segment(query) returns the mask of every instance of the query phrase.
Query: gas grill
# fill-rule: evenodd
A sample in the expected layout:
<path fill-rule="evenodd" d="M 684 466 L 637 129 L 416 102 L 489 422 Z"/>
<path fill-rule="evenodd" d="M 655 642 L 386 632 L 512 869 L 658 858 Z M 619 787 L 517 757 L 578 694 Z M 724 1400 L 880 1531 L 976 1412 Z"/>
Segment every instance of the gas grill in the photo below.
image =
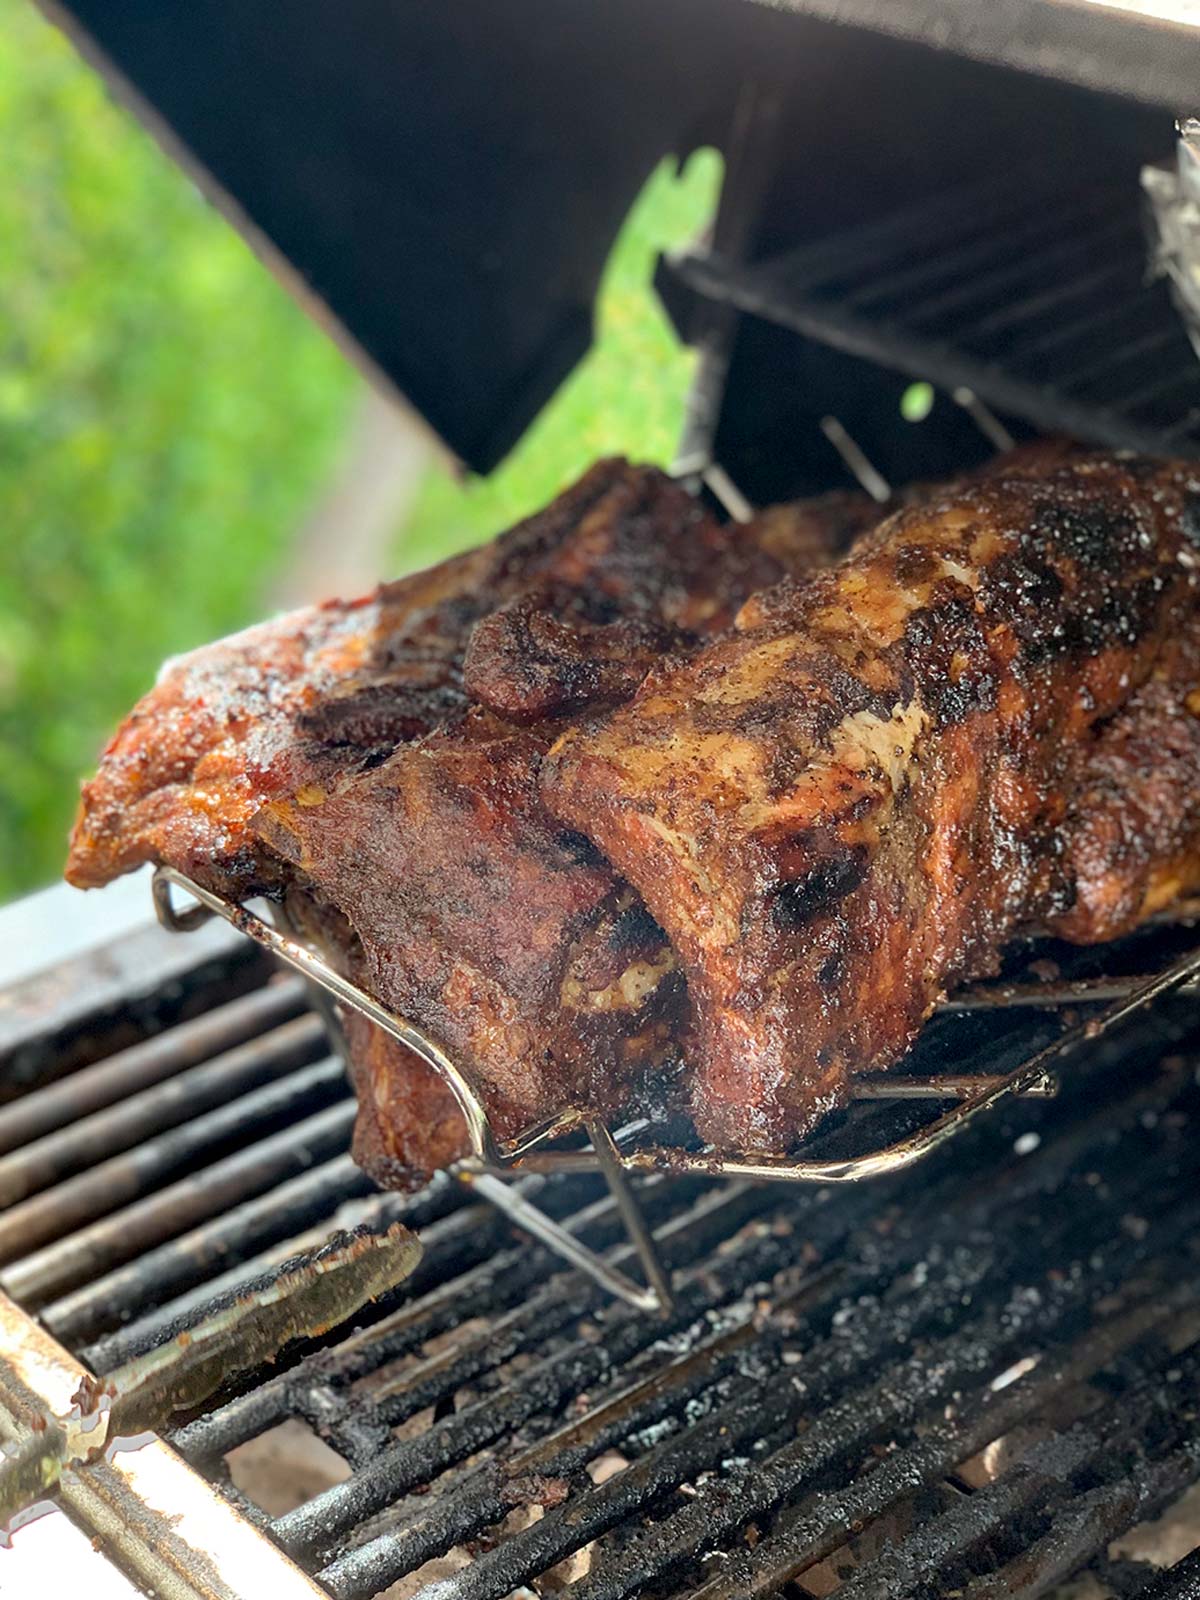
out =
<path fill-rule="evenodd" d="M 61 1479 L 56 1502 L 123 1569 L 166 1597 L 313 1595 L 469 1600 L 566 1592 L 583 1600 L 684 1596 L 996 1597 L 1200 1595 L 1200 1011 L 1200 909 L 1186 906 L 1112 948 L 1021 945 L 1001 978 L 949 999 L 894 1078 L 874 1086 L 780 1184 L 753 1166 L 663 1156 L 640 1124 L 523 1158 L 501 1187 L 485 1160 L 412 1196 L 378 1193 L 348 1157 L 354 1106 L 320 997 L 252 939 L 243 914 L 180 937 L 152 927 L 0 995 L 0 1441 L 18 1447 L 68 1406 L 81 1376 L 113 1374 L 227 1311 L 248 1319 L 283 1265 L 343 1229 L 413 1228 L 425 1252 L 412 1275 L 338 1328 L 287 1342 L 274 1362 L 228 1373 L 217 1392 Z M 701 353 L 677 470 L 728 511 L 858 481 L 874 493 L 978 461 L 1003 442 L 1054 429 L 1109 445 L 1200 455 L 1200 365 L 1166 282 L 1149 272 L 1142 169 L 1173 158 L 1174 122 L 1200 78 L 1200 28 L 1085 0 L 934 6 L 704 0 L 559 9 L 540 0 L 458 7 L 449 18 L 350 4 L 336 22 L 305 0 L 285 30 L 223 0 L 162 11 L 81 0 L 55 15 L 291 281 L 317 297 L 351 353 L 414 400 L 465 462 L 486 471 L 586 348 L 594 286 L 614 228 L 655 159 L 711 140 L 726 153 L 726 185 L 708 238 L 660 263 L 657 286 L 678 329 Z M 262 1463 L 272 1444 L 310 1465 L 302 1491 L 274 1489 Z M 900 402 L 914 380 L 929 387 L 928 416 L 909 422 Z M 181 920 L 160 880 L 159 913 Z"/>

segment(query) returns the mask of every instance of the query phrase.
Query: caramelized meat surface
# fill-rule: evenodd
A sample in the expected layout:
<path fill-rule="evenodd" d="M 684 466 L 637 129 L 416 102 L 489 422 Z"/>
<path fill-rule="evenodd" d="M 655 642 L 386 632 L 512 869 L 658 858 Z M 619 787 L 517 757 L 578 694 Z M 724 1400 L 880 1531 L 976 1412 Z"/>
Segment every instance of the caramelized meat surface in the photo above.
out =
<path fill-rule="evenodd" d="M 744 606 L 732 630 L 687 659 L 655 668 L 628 704 L 561 734 L 541 772 L 548 809 L 591 840 L 641 894 L 676 949 L 686 977 L 699 1046 L 691 1080 L 694 1117 L 702 1133 L 723 1149 L 780 1151 L 846 1095 L 850 1074 L 893 1063 L 948 985 L 994 968 L 1002 945 L 1025 927 L 1052 925 L 1076 939 L 1107 938 L 1200 874 L 1196 819 L 1195 653 L 1196 581 L 1200 479 L 1190 467 L 1071 455 L 959 486 L 888 518 L 838 566 L 806 583 L 784 582 Z"/>
<path fill-rule="evenodd" d="M 171 661 L 104 750 L 97 777 L 85 784 L 66 869 L 69 882 L 95 887 L 150 860 L 169 862 L 216 887 L 248 893 L 275 886 L 273 866 L 263 856 L 251 825 L 264 801 L 319 788 L 462 716 L 472 698 L 514 722 L 536 721 L 631 692 L 648 662 L 670 646 L 719 630 L 748 595 L 788 574 L 834 558 L 872 517 L 872 501 L 851 493 L 765 513 L 746 529 L 724 528 L 661 472 L 615 460 L 599 463 L 547 508 L 491 543 L 353 601 L 334 601 L 284 616 Z M 480 619 L 488 619 L 467 661 L 468 643 Z"/>
<path fill-rule="evenodd" d="M 264 840 L 345 916 L 362 942 L 362 975 L 368 990 L 418 1025 L 450 1055 L 483 1095 L 494 1129 L 504 1137 L 593 1095 L 604 1107 L 619 1103 L 630 1072 L 649 1064 L 656 1044 L 666 1044 L 682 988 L 669 980 L 676 964 L 660 931 L 587 843 L 555 824 L 538 803 L 537 774 L 547 739 L 536 731 L 500 726 L 485 712 L 401 749 L 382 766 L 329 793 L 320 806 L 271 801 L 257 823 Z"/>
<path fill-rule="evenodd" d="M 826 559 L 864 523 L 866 501 L 849 495 L 790 511 L 783 560 L 761 548 L 758 522 L 747 530 L 713 524 L 685 494 L 653 474 L 654 516 L 625 491 L 580 531 L 587 561 L 568 542 L 550 584 L 500 607 L 474 628 L 462 678 L 471 708 L 426 738 L 399 746 L 384 763 L 328 789 L 318 805 L 276 800 L 265 807 L 256 826 L 273 851 L 344 912 L 361 940 L 366 987 L 435 1038 L 479 1089 L 496 1132 L 507 1137 L 572 1107 L 608 1112 L 621 1104 L 633 1082 L 678 1047 L 686 998 L 674 951 L 637 898 L 594 850 L 544 811 L 537 782 L 544 754 L 570 711 L 629 697 L 651 664 L 726 626 L 763 579 Z M 638 576 L 626 591 L 617 584 L 622 570 Z"/>
<path fill-rule="evenodd" d="M 1013 933 L 1044 926 L 1078 942 L 1109 938 L 1200 881 L 1200 608 L 1194 535 L 1199 484 L 1189 470 L 1037 443 L 950 488 L 914 490 L 888 520 L 864 495 L 833 495 L 724 527 L 660 472 L 603 462 L 545 511 L 488 546 L 366 597 L 296 613 L 174 662 L 116 735 L 85 794 L 67 872 L 74 883 L 97 884 L 149 860 L 172 864 L 234 899 L 267 892 L 335 966 L 434 1038 L 474 1083 L 501 1137 L 574 1107 L 614 1113 L 637 1081 L 687 1044 L 695 1121 L 723 1148 L 779 1151 L 845 1095 L 849 1075 L 895 1061 L 945 987 L 991 968 Z M 448 1087 L 423 1061 L 354 1016 L 347 1026 L 359 1111 L 354 1153 L 382 1184 L 406 1186 L 466 1152 L 465 1125 Z"/>
<path fill-rule="evenodd" d="M 1089 755 L 1077 793 L 1072 798 L 1064 833 L 1067 855 L 1065 874 L 1074 894 L 1070 907 L 1050 920 L 1050 931 L 1073 942 L 1090 943 L 1119 936 L 1200 885 L 1200 613 L 1193 613 L 1184 630 L 1168 639 L 1153 673 L 1105 727 Z"/>
<path fill-rule="evenodd" d="M 318 607 L 257 628 L 172 663 L 114 738 L 85 794 L 66 871 L 77 885 L 99 884 L 148 860 L 168 862 L 234 899 L 263 891 L 285 899 L 292 916 L 335 964 L 437 1040 L 476 1082 L 500 1133 L 513 1132 L 570 1104 L 614 1106 L 630 1079 L 677 1042 L 684 991 L 673 952 L 637 898 L 590 846 L 543 811 L 537 782 L 542 756 L 570 713 L 629 697 L 650 665 L 729 625 L 741 602 L 763 585 L 831 559 L 877 513 L 865 496 L 844 495 L 770 514 L 744 529 L 722 527 L 661 472 L 602 462 L 550 507 L 490 545 L 358 601 Z M 361 1109 L 355 1151 L 382 1183 L 410 1182 L 465 1151 L 465 1128 L 448 1089 L 430 1067 L 377 1031 L 352 1020 L 349 1039 Z"/>
<path fill-rule="evenodd" d="M 253 820 L 267 799 L 319 792 L 324 784 L 385 757 L 400 743 L 425 735 L 466 710 L 461 667 L 474 623 L 508 601 L 534 591 L 570 593 L 579 616 L 606 601 L 592 596 L 597 565 L 603 565 L 610 610 L 651 611 L 654 601 L 639 533 L 663 523 L 710 526 L 691 500 L 660 474 L 612 460 L 600 463 L 549 507 L 490 544 L 352 601 L 333 601 L 261 625 L 166 664 L 157 684 L 126 719 L 104 752 L 98 775 L 85 786 L 65 874 L 81 888 L 102 884 L 148 860 L 168 862 L 215 887 L 244 894 L 275 886 L 275 870 L 254 836 Z"/>

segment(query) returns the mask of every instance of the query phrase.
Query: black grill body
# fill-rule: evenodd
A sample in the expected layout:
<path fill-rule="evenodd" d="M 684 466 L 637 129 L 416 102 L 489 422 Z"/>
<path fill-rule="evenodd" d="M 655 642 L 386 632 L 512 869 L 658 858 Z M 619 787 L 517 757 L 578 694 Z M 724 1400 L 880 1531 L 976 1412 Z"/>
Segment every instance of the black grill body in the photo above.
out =
<path fill-rule="evenodd" d="M 332 14 L 322 0 L 294 0 L 285 11 L 217 0 L 149 7 L 136 0 L 43 0 L 49 10 L 180 160 L 377 381 L 399 389 L 468 466 L 487 472 L 514 443 L 590 344 L 596 287 L 618 227 L 657 161 L 712 144 L 725 154 L 729 177 L 716 244 L 739 264 L 768 262 L 970 183 L 1039 168 L 1066 188 L 1058 207 L 1117 188 L 1113 219 L 1137 225 L 1139 164 L 1170 156 L 1175 116 L 1193 113 L 1200 74 L 1200 27 L 1131 7 L 1067 0 L 615 0 L 604 6 L 537 0 L 462 0 L 451 8 L 347 0 Z M 729 350 L 729 405 L 720 408 L 716 453 L 751 500 L 781 497 L 844 475 L 838 457 L 796 427 L 833 410 L 885 471 L 924 474 L 960 468 L 975 439 L 949 415 L 918 440 L 893 424 L 895 395 L 868 375 L 789 345 L 772 369 L 750 318 Z M 1101 440 L 1111 435 L 1105 395 L 1071 396 L 1057 424 Z M 911 234 L 909 254 L 933 263 L 952 241 L 924 227 Z M 703 303 L 688 326 L 707 345 L 714 321 Z M 895 338 L 875 343 L 876 359 L 908 365 Z M 916 376 L 940 380 L 923 344 Z M 770 369 L 774 405 L 762 416 L 763 375 Z M 862 401 L 863 382 L 880 389 L 877 408 Z"/>

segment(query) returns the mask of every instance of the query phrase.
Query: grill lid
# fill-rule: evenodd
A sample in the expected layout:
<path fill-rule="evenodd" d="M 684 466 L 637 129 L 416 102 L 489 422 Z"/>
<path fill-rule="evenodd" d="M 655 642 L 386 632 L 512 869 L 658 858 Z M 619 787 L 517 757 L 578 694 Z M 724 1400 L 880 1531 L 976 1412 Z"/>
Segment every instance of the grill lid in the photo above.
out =
<path fill-rule="evenodd" d="M 1200 43 L 1200 17 L 1189 0 L 997 0 L 871 0 L 769 0 L 784 9 L 933 46 L 974 60 L 999 64 L 1084 87 L 1131 97 L 1152 105 L 1183 108 L 1195 101 Z"/>
<path fill-rule="evenodd" d="M 376 380 L 401 390 L 468 466 L 486 472 L 502 457 L 588 348 L 598 277 L 622 218 L 659 158 L 707 142 L 726 147 L 738 93 L 750 84 L 776 84 L 783 96 L 809 98 L 812 72 L 831 78 L 857 118 L 869 104 L 883 145 L 898 138 L 920 165 L 938 166 L 940 138 L 926 88 L 905 97 L 895 136 L 871 82 L 912 83 L 906 51 L 945 62 L 944 87 L 980 61 L 1004 78 L 1050 77 L 1065 94 L 1094 90 L 1182 112 L 1200 79 L 1200 29 L 1162 0 L 1156 12 L 1079 0 L 784 0 L 772 5 L 735 0 L 628 0 L 564 7 L 552 0 L 463 0 L 452 6 L 379 5 L 372 0 L 294 0 L 284 9 L 210 0 L 166 6 L 141 0 L 43 0 L 45 7 L 319 319 Z M 804 150 L 804 160 L 827 175 L 843 136 L 833 125 Z M 1004 95 L 1015 126 L 1023 120 L 1019 96 Z"/>

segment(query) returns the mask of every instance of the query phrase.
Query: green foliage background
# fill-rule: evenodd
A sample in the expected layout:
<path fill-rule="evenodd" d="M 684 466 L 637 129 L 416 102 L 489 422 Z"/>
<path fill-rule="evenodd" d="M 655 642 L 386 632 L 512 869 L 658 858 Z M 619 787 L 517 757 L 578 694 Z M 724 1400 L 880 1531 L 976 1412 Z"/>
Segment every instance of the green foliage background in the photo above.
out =
<path fill-rule="evenodd" d="M 109 101 L 100 80 L 24 0 L 0 0 L 0 639 L 0 900 L 52 879 L 59 870 L 80 776 L 92 767 L 103 738 L 151 681 L 161 659 L 255 619 L 307 507 L 331 469 L 360 381 L 236 236 L 132 120 Z M 717 177 L 716 158 L 701 158 L 678 184 L 667 170 L 656 176 L 629 219 L 607 273 L 598 346 L 502 468 L 484 483 L 430 473 L 409 523 L 396 534 L 390 570 L 414 568 L 490 535 L 541 503 L 599 454 L 614 450 L 665 461 L 678 435 L 690 358 L 676 346 L 646 287 L 657 249 L 693 230 L 709 212 Z"/>
<path fill-rule="evenodd" d="M 340 437 L 354 380 L 340 358 L 160 151 L 107 98 L 101 82 L 24 0 L 0 0 L 0 541 L 0 895 L 48 880 L 58 871 L 80 776 L 116 717 L 145 689 L 162 657 L 244 622 L 253 610 Z"/>

